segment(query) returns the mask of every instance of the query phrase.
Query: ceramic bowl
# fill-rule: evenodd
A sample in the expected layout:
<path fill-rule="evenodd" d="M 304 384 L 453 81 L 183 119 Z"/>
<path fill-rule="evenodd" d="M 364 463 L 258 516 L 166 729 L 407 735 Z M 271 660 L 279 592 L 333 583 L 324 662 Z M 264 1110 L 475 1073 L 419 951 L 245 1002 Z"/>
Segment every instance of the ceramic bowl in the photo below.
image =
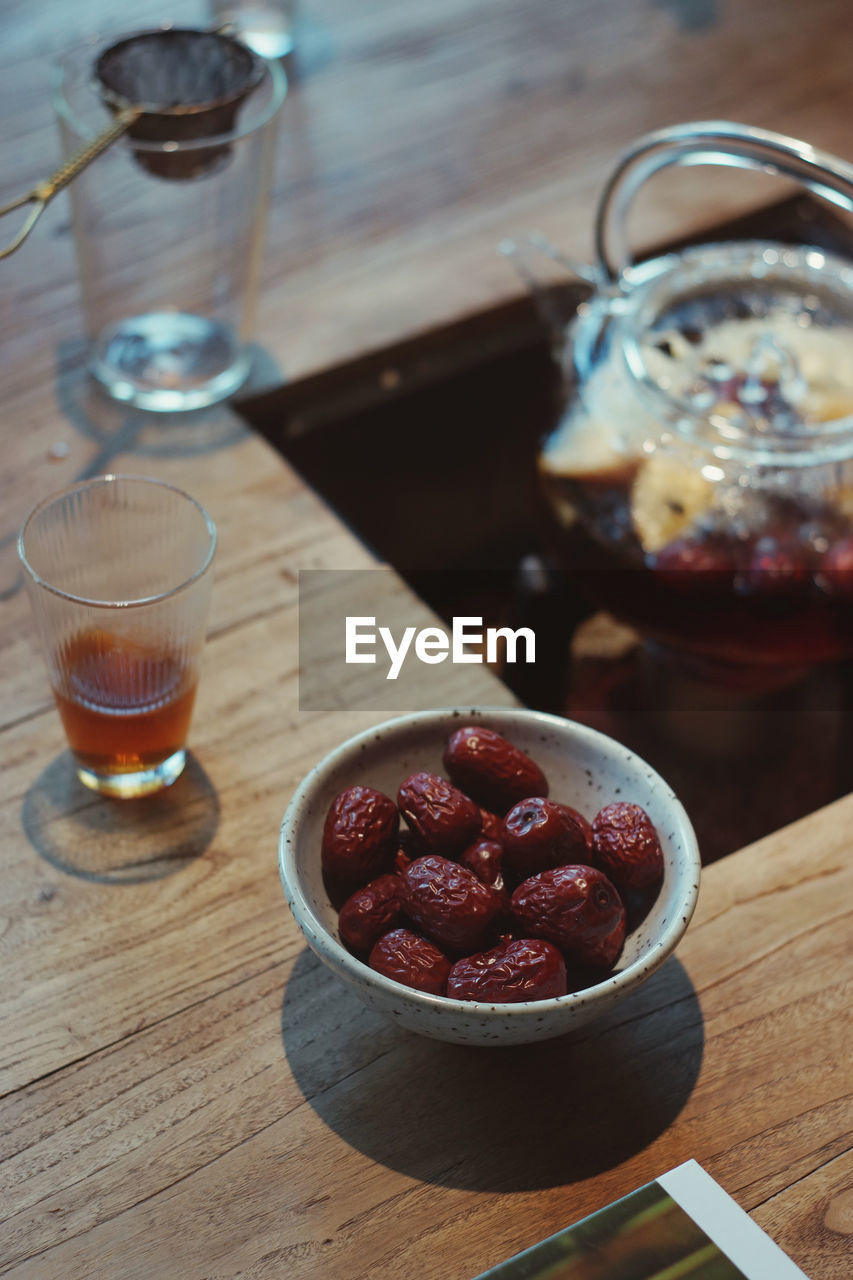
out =
<path fill-rule="evenodd" d="M 687 927 L 697 899 L 701 866 L 696 838 L 683 806 L 663 779 L 631 750 L 601 733 L 562 718 L 530 710 L 480 707 L 430 710 L 387 721 L 340 744 L 309 772 L 294 795 L 282 823 L 279 850 L 280 874 L 290 908 L 312 951 L 368 1006 L 414 1032 L 450 1042 L 481 1045 L 519 1044 L 558 1036 L 585 1024 L 626 997 L 651 975 L 674 950 Z M 591 820 L 603 805 L 619 800 L 637 803 L 647 811 L 660 836 L 665 862 L 663 883 L 652 909 L 628 937 L 615 971 L 595 985 L 563 997 L 512 1004 L 460 1001 L 411 990 L 377 973 L 347 951 L 338 938 L 336 912 L 325 889 L 321 872 L 321 832 L 328 807 L 339 792 L 355 784 L 371 785 L 394 798 L 401 782 L 416 770 L 442 773 L 442 751 L 451 732 L 467 723 L 481 723 L 505 735 L 539 764 L 549 780 L 551 796 L 580 810 Z"/>

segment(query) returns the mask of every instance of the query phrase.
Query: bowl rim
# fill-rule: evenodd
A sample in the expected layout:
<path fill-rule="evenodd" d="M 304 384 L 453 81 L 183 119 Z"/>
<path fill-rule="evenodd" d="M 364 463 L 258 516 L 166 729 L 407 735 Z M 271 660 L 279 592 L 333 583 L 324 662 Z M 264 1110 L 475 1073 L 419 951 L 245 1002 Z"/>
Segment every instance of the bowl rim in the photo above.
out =
<path fill-rule="evenodd" d="M 278 860 L 281 881 L 292 915 L 310 947 L 344 979 L 352 983 L 376 987 L 388 996 L 426 1010 L 487 1019 L 537 1014 L 543 1017 L 556 1011 L 580 1008 L 605 996 L 627 993 L 657 969 L 674 950 L 690 923 L 697 902 L 701 877 L 701 863 L 697 839 L 686 810 L 668 783 L 640 756 L 613 737 L 562 716 L 526 708 L 494 705 L 431 708 L 393 717 L 352 735 L 327 753 L 303 778 L 287 807 L 280 827 Z M 686 862 L 679 875 L 684 891 L 650 950 L 623 969 L 584 989 L 544 1000 L 486 1003 L 433 995 L 403 985 L 375 971 L 347 950 L 316 916 L 301 889 L 296 866 L 296 849 L 300 818 L 311 791 L 336 769 L 342 756 L 374 740 L 377 735 L 401 735 L 415 725 L 437 725 L 446 720 L 456 720 L 460 728 L 471 719 L 482 720 L 486 726 L 492 717 L 570 733 L 583 744 L 621 753 L 626 762 L 634 760 L 663 791 L 684 847 Z"/>

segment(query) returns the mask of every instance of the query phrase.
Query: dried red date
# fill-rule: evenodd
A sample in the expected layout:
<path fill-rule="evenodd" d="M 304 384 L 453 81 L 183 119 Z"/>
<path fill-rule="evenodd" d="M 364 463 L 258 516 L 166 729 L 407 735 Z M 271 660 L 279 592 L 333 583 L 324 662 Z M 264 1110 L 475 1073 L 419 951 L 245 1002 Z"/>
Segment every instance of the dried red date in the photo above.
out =
<path fill-rule="evenodd" d="M 714 592 L 733 588 L 735 567 L 732 552 L 722 544 L 711 542 L 697 542 L 687 538 L 667 544 L 656 556 L 654 562 L 654 572 L 661 585 L 685 592 Z"/>
<path fill-rule="evenodd" d="M 567 979 L 565 963 L 561 952 L 547 941 L 537 938 L 503 942 L 489 951 L 461 959 L 451 968 L 447 986 L 447 995 L 452 998 L 497 1003 L 510 1003 L 553 998 L 567 994 Z"/>
<path fill-rule="evenodd" d="M 499 840 L 502 823 L 502 818 L 486 809 L 481 808 L 480 811 L 482 823 L 482 838 L 490 840 Z"/>
<path fill-rule="evenodd" d="M 505 888 L 502 870 L 503 850 L 502 845 L 496 840 L 484 839 L 476 842 L 463 852 L 459 862 L 473 871 L 479 880 L 498 889 Z"/>
<path fill-rule="evenodd" d="M 588 851 L 591 851 L 593 847 L 593 833 L 591 823 L 578 810 L 566 805 L 560 806 L 568 812 L 571 816 L 578 824 L 582 830 Z M 576 860 L 581 862 L 581 859 Z"/>
<path fill-rule="evenodd" d="M 340 910 L 338 924 L 341 939 L 350 950 L 357 952 L 368 952 L 384 934 L 396 928 L 401 924 L 403 916 L 401 903 L 403 884 L 399 875 L 382 875 L 354 893 L 344 904 Z"/>
<path fill-rule="evenodd" d="M 853 537 L 848 536 L 830 545 L 822 560 L 818 580 L 820 586 L 825 590 L 836 595 L 850 598 L 853 594 Z"/>
<path fill-rule="evenodd" d="M 420 854 L 434 854 L 451 858 L 458 856 L 480 833 L 482 820 L 478 806 L 458 789 L 439 776 L 428 772 L 420 772 L 409 777 L 401 786 L 398 795 L 399 807 L 409 826 L 413 844 Z"/>
<path fill-rule="evenodd" d="M 485 808 L 502 815 L 521 799 L 533 795 L 548 796 L 548 782 L 539 767 L 517 747 L 495 731 L 481 726 L 466 726 L 453 733 L 445 749 L 443 763 L 452 781 Z"/>
<path fill-rule="evenodd" d="M 777 595 L 805 589 L 809 582 L 808 566 L 804 550 L 795 539 L 785 536 L 776 537 L 769 533 L 756 540 L 745 578 L 750 589 L 769 595 Z"/>
<path fill-rule="evenodd" d="M 503 872 L 503 848 L 499 841 L 491 840 L 479 840 L 466 849 L 459 860 L 460 864 L 469 868 L 483 883 L 491 886 L 501 897 L 501 916 L 509 918 L 510 912 L 510 899 Z"/>
<path fill-rule="evenodd" d="M 363 884 L 374 878 L 390 863 L 396 851 L 399 826 L 399 815 L 393 801 L 381 792 L 367 786 L 354 786 L 340 793 L 333 802 L 325 819 L 322 841 L 322 864 L 324 872 L 334 879 L 350 884 Z"/>
<path fill-rule="evenodd" d="M 513 807 L 505 817 L 502 829 L 501 840 L 507 866 L 520 878 L 526 878 L 540 871 L 569 863 L 577 863 L 588 859 L 589 847 L 582 819 L 570 808 L 541 796 L 536 796 L 525 799 Z"/>
<path fill-rule="evenodd" d="M 433 995 L 445 995 L 450 962 L 433 943 L 404 928 L 399 928 L 384 935 L 374 946 L 369 957 L 369 966 L 377 972 L 402 984 Z"/>
<path fill-rule="evenodd" d="M 541 872 L 524 881 L 512 895 L 512 909 L 521 932 L 527 936 L 543 938 L 557 946 L 575 961 L 598 968 L 612 968 L 621 950 L 625 936 L 626 910 L 616 889 L 601 870 L 583 865 L 559 867 Z"/>
<path fill-rule="evenodd" d="M 425 856 L 412 863 L 403 876 L 405 886 L 404 907 L 406 913 L 422 931 L 442 947 L 461 953 L 476 951 L 482 946 L 489 927 L 504 907 L 504 897 L 492 887 L 481 882 L 469 868 L 437 856 Z"/>
<path fill-rule="evenodd" d="M 596 816 L 593 823 L 593 846 L 595 862 L 620 889 L 647 889 L 661 880 L 664 869 L 663 855 L 657 832 L 646 812 L 638 805 L 618 801 L 602 809 Z"/>

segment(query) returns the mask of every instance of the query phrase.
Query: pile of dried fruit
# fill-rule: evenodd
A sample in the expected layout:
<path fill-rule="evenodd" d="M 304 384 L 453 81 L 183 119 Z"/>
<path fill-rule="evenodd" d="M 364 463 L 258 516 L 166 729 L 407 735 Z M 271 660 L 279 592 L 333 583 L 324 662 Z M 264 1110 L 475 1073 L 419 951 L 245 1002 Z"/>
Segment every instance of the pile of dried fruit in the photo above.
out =
<path fill-rule="evenodd" d="M 442 758 L 450 781 L 429 772 L 417 772 L 402 782 L 396 802 L 372 787 L 354 786 L 337 795 L 330 808 L 323 829 L 322 866 L 332 897 L 341 902 L 339 930 L 343 944 L 378 972 L 414 989 L 458 999 L 502 1003 L 552 998 L 599 979 L 613 968 L 623 947 L 626 929 L 626 898 L 656 894 L 664 871 L 659 836 L 644 810 L 632 803 L 610 803 L 590 822 L 576 810 L 548 798 L 548 782 L 536 763 L 494 730 L 472 725 L 454 732 Z M 407 827 L 400 833 L 401 814 Z"/>

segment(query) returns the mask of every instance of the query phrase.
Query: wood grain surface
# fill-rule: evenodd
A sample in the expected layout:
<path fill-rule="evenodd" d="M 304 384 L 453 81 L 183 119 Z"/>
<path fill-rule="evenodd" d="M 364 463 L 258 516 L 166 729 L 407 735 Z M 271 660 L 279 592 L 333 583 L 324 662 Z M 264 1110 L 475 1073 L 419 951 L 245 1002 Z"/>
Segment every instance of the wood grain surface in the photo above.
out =
<path fill-rule="evenodd" d="M 677 955 L 635 996 L 593 1028 L 545 1046 L 487 1053 L 437 1044 L 403 1034 L 366 1011 L 308 954 L 281 906 L 273 859 L 264 851 L 235 856 L 225 829 L 198 863 L 144 889 L 83 886 L 104 913 L 108 894 L 133 894 L 126 947 L 111 946 L 110 972 L 90 960 L 85 1002 L 108 1005 L 115 1035 L 99 1049 L 87 1049 L 75 1002 L 66 989 L 65 1016 L 80 1037 L 69 1065 L 10 1094 L 4 1114 L 4 1259 L 15 1276 L 119 1275 L 396 1276 L 423 1276 L 470 1275 L 691 1156 L 700 1160 L 814 1278 L 840 1280 L 849 1274 L 849 1056 L 851 867 L 848 835 L 853 805 L 850 798 L 708 870 L 697 915 Z M 82 953 L 105 943 L 109 919 L 84 943 L 69 916 L 71 890 L 50 901 Z M 242 829 L 278 802 L 261 786 L 243 810 Z M 133 955 L 160 976 L 134 981 Z M 134 989 L 145 989 L 145 1008 L 133 1005 Z"/>
<path fill-rule="evenodd" d="M 850 929 L 852 797 L 708 869 L 697 915 L 677 955 L 623 1006 L 570 1041 L 488 1053 L 410 1038 L 363 1009 L 308 953 L 282 899 L 275 858 L 279 819 L 298 780 L 332 745 L 378 718 L 372 711 L 298 711 L 297 571 L 307 568 L 371 568 L 374 561 L 296 475 L 228 409 L 158 418 L 109 404 L 87 384 L 66 196 L 59 198 L 23 251 L 0 266 L 0 432 L 0 829 L 4 859 L 0 941 L 0 1272 L 33 1280 L 405 1276 L 464 1279 L 686 1159 L 695 1156 L 815 1280 L 850 1276 Z M 842 0 L 750 6 L 711 0 L 530 0 L 367 0 L 303 0 L 302 60 L 281 131 L 259 331 L 273 381 L 330 365 L 516 295 L 520 288 L 493 248 L 502 235 L 536 225 L 577 255 L 588 258 L 593 200 L 615 153 L 641 130 L 692 116 L 727 116 L 789 131 L 842 152 L 848 149 L 853 90 Z M 74 478 L 119 469 L 162 476 L 187 488 L 209 508 L 221 532 L 212 617 L 186 774 L 161 798 L 119 806 L 82 791 L 65 750 L 17 570 L 12 536 L 28 506 Z M 57 162 L 46 61 L 88 29 L 126 24 L 107 0 L 2 5 L 0 200 L 27 188 Z M 693 174 L 662 183 L 637 212 L 636 239 L 656 241 L 768 196 L 768 187 Z M 483 669 L 447 670 L 437 701 L 508 702 L 509 694 Z M 132 22 L 204 19 L 203 5 L 139 3 Z M 430 615 L 412 598 L 412 622 Z"/>

